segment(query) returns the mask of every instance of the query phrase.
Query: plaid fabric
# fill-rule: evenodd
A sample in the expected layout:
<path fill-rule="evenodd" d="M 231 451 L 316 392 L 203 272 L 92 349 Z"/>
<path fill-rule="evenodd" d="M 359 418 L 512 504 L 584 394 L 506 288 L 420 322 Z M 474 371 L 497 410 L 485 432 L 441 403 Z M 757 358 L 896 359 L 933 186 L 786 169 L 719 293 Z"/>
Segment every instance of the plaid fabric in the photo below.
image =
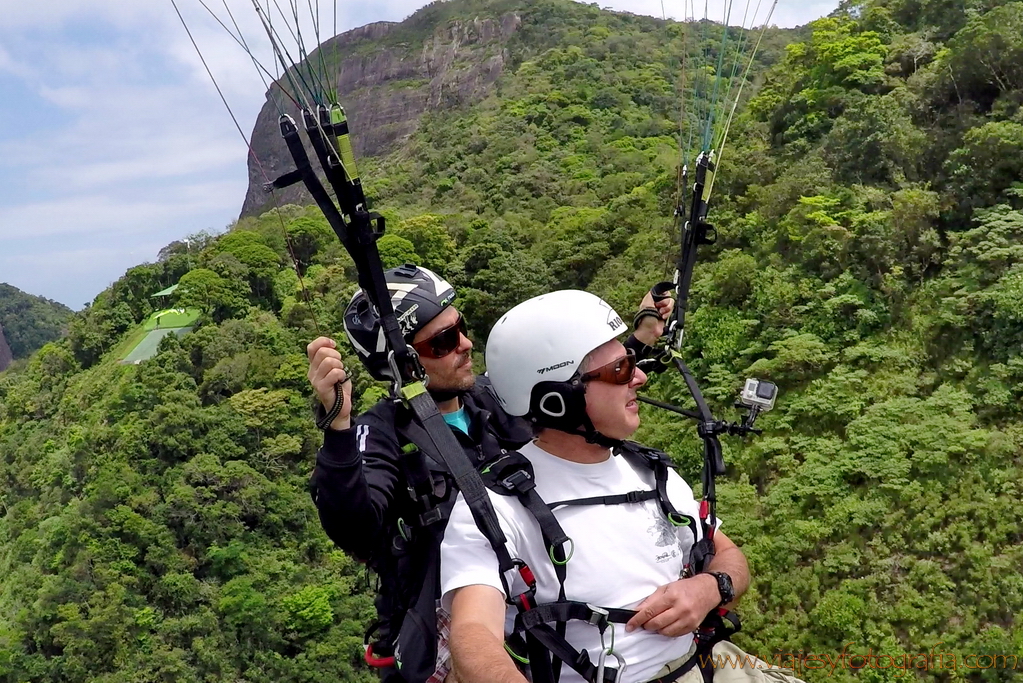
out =
<path fill-rule="evenodd" d="M 427 683 L 443 683 L 450 672 L 452 667 L 451 656 L 449 648 L 450 624 L 450 614 L 445 610 L 438 606 L 436 611 L 437 621 L 438 644 L 436 668 L 434 673 L 427 681 Z"/>

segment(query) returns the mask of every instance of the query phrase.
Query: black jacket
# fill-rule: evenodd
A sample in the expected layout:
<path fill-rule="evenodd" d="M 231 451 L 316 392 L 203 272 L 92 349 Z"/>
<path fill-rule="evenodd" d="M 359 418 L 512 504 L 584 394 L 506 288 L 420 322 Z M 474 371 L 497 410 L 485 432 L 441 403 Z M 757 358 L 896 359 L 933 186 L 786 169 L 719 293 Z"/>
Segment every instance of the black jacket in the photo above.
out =
<path fill-rule="evenodd" d="M 423 526 L 423 505 L 410 496 L 406 468 L 412 458 L 402 451 L 408 440 L 400 434 L 401 425 L 410 418 L 399 402 L 384 399 L 355 420 L 350 430 L 326 432 L 311 482 L 311 492 L 326 533 L 344 551 L 368 564 L 376 572 L 380 582 L 376 603 L 379 619 L 373 652 L 381 656 L 390 655 L 400 629 L 405 643 L 406 666 L 402 670 L 409 681 L 425 678 L 431 670 L 436 642 L 433 620 L 433 603 L 439 592 L 439 545 L 457 492 L 453 480 L 440 460 L 423 453 L 423 461 L 433 483 L 433 508 L 440 513 L 439 518 Z M 516 449 L 531 439 L 531 429 L 525 420 L 507 415 L 491 392 L 487 378 L 479 376 L 473 389 L 462 397 L 471 435 L 452 429 L 469 460 L 477 466 Z M 423 613 L 414 619 L 423 633 L 411 632 L 407 613 Z M 413 647 L 424 648 L 420 653 L 411 653 Z"/>
<path fill-rule="evenodd" d="M 398 434 L 397 425 L 404 419 L 402 406 L 393 400 L 382 400 L 354 421 L 350 429 L 340 431 L 326 430 L 311 482 L 311 491 L 326 533 L 339 547 L 358 559 L 375 564 L 381 553 L 390 549 L 399 517 L 411 524 L 411 515 L 419 514 L 410 495 L 401 461 L 406 440 Z M 488 380 L 481 375 L 472 389 L 461 398 L 471 427 L 469 436 L 454 428 L 455 435 L 471 462 L 478 465 L 501 454 L 502 450 L 514 450 L 531 439 L 531 430 L 526 420 L 506 415 L 491 392 Z M 445 491 L 438 476 L 437 488 L 438 498 L 453 505 L 454 493 L 450 480 Z M 444 466 L 428 458 L 427 467 L 439 473 L 445 472 Z"/>

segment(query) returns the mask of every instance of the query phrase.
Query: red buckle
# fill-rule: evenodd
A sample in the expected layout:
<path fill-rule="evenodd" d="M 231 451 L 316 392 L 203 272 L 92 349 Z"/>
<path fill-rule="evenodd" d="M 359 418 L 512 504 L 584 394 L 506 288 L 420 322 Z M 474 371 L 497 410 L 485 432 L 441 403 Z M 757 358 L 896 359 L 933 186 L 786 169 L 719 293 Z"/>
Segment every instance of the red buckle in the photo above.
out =
<path fill-rule="evenodd" d="M 706 500 L 701 500 L 699 507 L 699 514 L 701 519 L 704 520 L 709 516 L 709 502 Z"/>
<path fill-rule="evenodd" d="M 385 657 L 378 657 L 372 653 L 372 644 L 368 644 L 366 648 L 364 656 L 364 660 L 367 665 L 374 668 L 387 668 L 395 666 L 395 656 Z"/>
<path fill-rule="evenodd" d="M 526 584 L 531 590 L 535 590 L 536 584 L 535 576 L 530 568 L 526 564 L 522 564 L 519 569 L 520 575 Z"/>

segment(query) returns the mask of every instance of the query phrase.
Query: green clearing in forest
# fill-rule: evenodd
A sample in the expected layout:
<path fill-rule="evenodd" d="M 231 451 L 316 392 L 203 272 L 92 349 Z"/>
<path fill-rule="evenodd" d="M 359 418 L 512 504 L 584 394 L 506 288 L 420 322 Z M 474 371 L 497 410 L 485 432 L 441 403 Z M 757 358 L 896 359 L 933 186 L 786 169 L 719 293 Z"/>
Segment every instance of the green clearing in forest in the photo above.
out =
<path fill-rule="evenodd" d="M 122 363 L 135 364 L 154 356 L 161 340 L 172 332 L 180 337 L 190 331 L 201 313 L 198 309 L 180 308 L 156 311 L 138 328 L 127 337 L 118 350 L 117 357 Z"/>
<path fill-rule="evenodd" d="M 159 329 L 173 329 L 192 326 L 198 318 L 201 312 L 196 309 L 186 308 L 177 308 L 175 309 L 167 309 L 155 312 L 145 321 L 144 328 L 148 331 Z"/>

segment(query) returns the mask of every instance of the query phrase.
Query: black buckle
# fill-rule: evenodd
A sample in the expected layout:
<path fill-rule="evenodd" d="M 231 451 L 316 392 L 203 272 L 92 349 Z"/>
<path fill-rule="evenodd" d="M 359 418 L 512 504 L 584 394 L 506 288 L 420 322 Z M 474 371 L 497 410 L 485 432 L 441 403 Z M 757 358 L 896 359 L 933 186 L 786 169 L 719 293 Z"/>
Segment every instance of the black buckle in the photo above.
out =
<path fill-rule="evenodd" d="M 514 490 L 520 493 L 523 493 L 535 488 L 535 483 L 530 475 L 524 468 L 516 471 L 501 481 L 502 486 L 510 490 Z"/>
<path fill-rule="evenodd" d="M 644 492 L 640 491 L 631 491 L 626 494 L 626 503 L 634 503 L 641 502 L 642 498 L 641 497 Z"/>
<path fill-rule="evenodd" d="M 434 507 L 423 513 L 420 517 L 420 524 L 424 527 L 434 523 L 443 519 L 443 513 L 439 507 Z"/>

